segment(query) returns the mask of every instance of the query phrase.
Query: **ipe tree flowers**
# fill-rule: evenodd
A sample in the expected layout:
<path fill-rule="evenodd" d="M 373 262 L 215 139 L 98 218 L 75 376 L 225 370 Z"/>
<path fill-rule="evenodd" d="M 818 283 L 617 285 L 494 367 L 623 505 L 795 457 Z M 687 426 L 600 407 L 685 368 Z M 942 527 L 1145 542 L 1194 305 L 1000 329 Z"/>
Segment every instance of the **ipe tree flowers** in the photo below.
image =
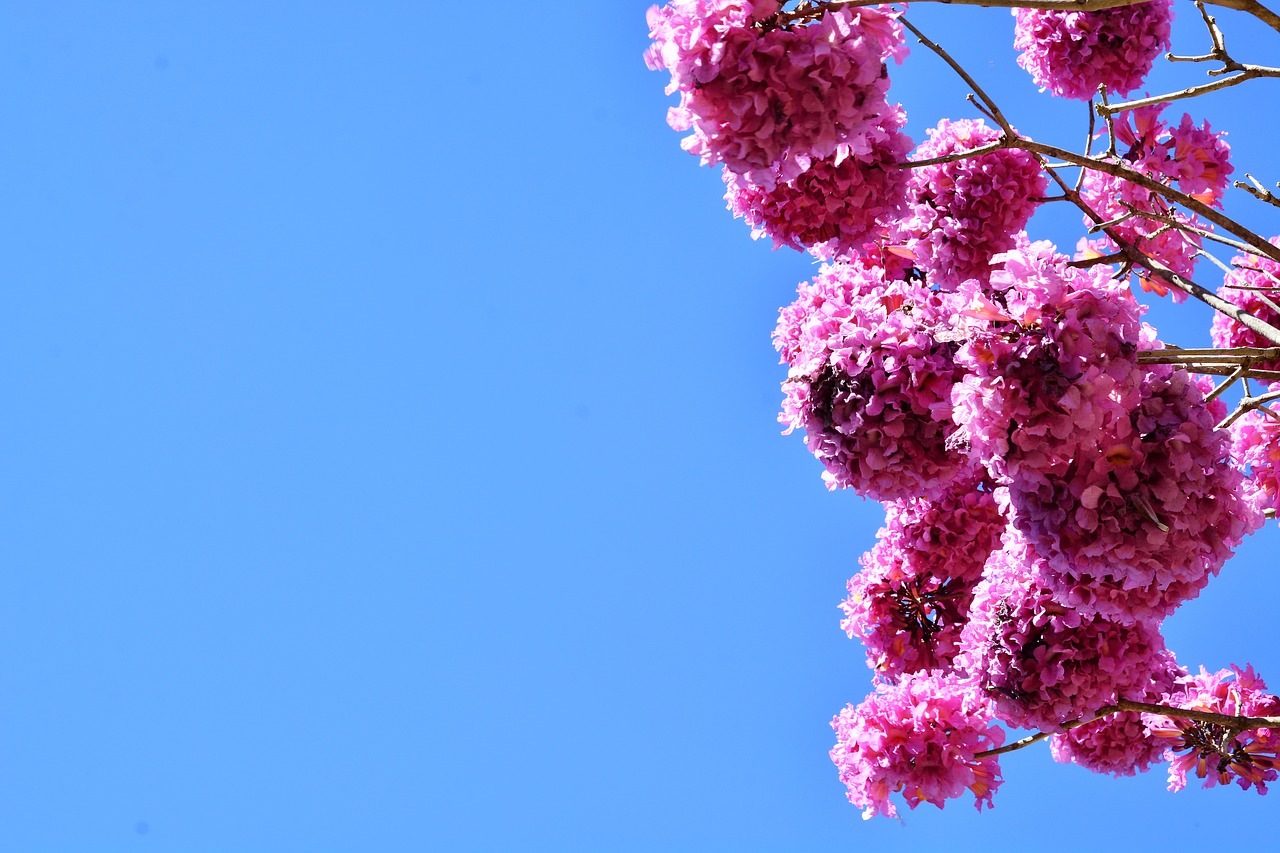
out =
<path fill-rule="evenodd" d="M 1264 792 L 1280 771 L 1280 702 L 1250 666 L 1188 671 L 1166 645 L 1160 624 L 1218 575 L 1241 541 L 1274 518 L 1280 499 L 1280 237 L 1265 240 L 1224 213 L 1230 188 L 1280 209 L 1280 199 L 1248 171 L 1240 181 L 1224 133 L 1174 105 L 1256 77 L 1280 77 L 1280 69 L 1236 59 L 1206 6 L 1179 2 L 1179 11 L 1204 26 L 1205 56 L 1170 58 L 1209 64 L 1209 81 L 1180 91 L 1128 100 L 1170 44 L 1173 0 L 1050 1 L 1013 12 L 1018 62 L 1047 95 L 1090 103 L 1089 143 L 1083 154 L 1020 134 L 973 77 L 894 6 L 858 0 L 674 0 L 649 11 L 648 67 L 670 73 L 670 126 L 685 133 L 684 149 L 723 171 L 728 209 L 776 247 L 808 252 L 823 265 L 781 312 L 772 340 L 788 370 L 780 420 L 821 463 L 826 484 L 884 502 L 885 524 L 847 585 L 840 626 L 864 644 L 873 692 L 835 715 L 833 759 L 851 802 L 869 817 L 970 795 L 978 809 L 992 805 L 1001 781 L 999 755 L 1049 738 L 1052 758 L 1118 777 L 1167 764 L 1171 791 L 1195 779 Z M 890 67 L 906 58 L 908 32 L 966 81 L 979 117 L 940 119 L 920 141 L 905 135 L 906 109 L 892 98 Z M 1177 300 L 1195 298 L 1215 308 L 1211 348 L 1185 349 L 1160 338 L 1130 286 Z M 1027 233 L 1038 207 L 1051 201 L 1078 208 L 1085 231 L 1070 253 Z M 1230 2 L 1280 32 L 1280 16 L 1249 0 Z M 1040 732 L 1009 744 L 1003 725 Z"/>

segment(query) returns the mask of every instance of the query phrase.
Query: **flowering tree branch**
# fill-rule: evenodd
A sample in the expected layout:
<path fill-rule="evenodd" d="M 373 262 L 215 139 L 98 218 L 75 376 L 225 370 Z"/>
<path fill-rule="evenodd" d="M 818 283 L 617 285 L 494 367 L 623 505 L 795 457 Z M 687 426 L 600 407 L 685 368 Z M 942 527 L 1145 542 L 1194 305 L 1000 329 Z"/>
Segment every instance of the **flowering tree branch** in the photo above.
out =
<path fill-rule="evenodd" d="M 1047 157 L 1121 178 L 1179 204 L 1239 237 L 1259 255 L 1280 261 L 1280 248 L 1201 201 L 1164 184 L 1123 163 L 1100 159 L 1031 140 L 1017 133 L 994 101 L 968 72 L 945 50 L 902 16 L 898 19 L 922 43 L 949 65 L 965 82 L 1003 131 L 1003 135 L 996 143 L 930 160 L 912 161 L 905 165 L 914 167 L 968 158 L 1004 148 L 1020 149 L 1036 154 L 1045 170 L 1060 187 L 1065 197 L 1071 201 L 1105 233 L 1134 266 L 1148 270 L 1190 295 L 1280 346 L 1280 329 L 1244 311 L 1232 303 L 1142 252 L 1116 232 L 1112 226 L 1084 202 L 1078 190 L 1061 179 Z"/>
<path fill-rule="evenodd" d="M 1196 0 L 1196 5 L 1206 26 L 1212 42 L 1212 50 L 1207 54 L 1195 56 L 1178 56 L 1170 53 L 1165 56 L 1171 62 L 1198 62 L 1215 61 L 1221 63 L 1221 67 L 1211 69 L 1206 73 L 1219 79 L 1173 92 L 1112 104 L 1100 104 L 1095 107 L 1099 115 L 1108 116 L 1128 110 L 1194 97 L 1243 83 L 1248 80 L 1266 77 L 1280 77 L 1280 69 L 1237 62 L 1228 52 L 1225 45 L 1225 38 L 1214 17 L 1210 16 L 1201 0 Z"/>
<path fill-rule="evenodd" d="M 1250 668 L 1189 673 L 1169 653 L 1159 625 L 1215 575 L 1243 539 L 1276 513 L 1280 466 L 1270 454 L 1280 435 L 1280 293 L 1280 247 L 1220 212 L 1232 167 L 1224 134 L 1185 116 L 1178 125 L 1107 96 L 1135 91 L 1169 40 L 1170 0 L 952 1 L 968 5 L 1019 6 L 1014 42 L 1021 64 L 1044 91 L 1088 105 L 1084 154 L 1024 138 L 968 71 L 896 10 L 872 1 L 675 0 L 650 12 L 649 67 L 668 69 L 682 102 L 667 117 L 704 164 L 723 165 L 729 207 L 760 235 L 825 262 L 780 314 L 773 341 L 788 368 L 780 423 L 801 430 L 829 485 L 885 502 L 886 523 L 849 586 L 841 628 L 862 640 L 877 681 L 873 694 L 837 714 L 832 759 L 864 817 L 896 813 L 889 794 L 938 805 L 968 787 L 982 808 L 1000 783 L 998 755 L 1124 711 L 1130 713 L 1055 741 L 1054 756 L 1100 772 L 1135 772 L 1170 754 L 1170 788 L 1182 786 L 1188 771 L 1260 789 L 1280 778 L 1280 701 Z M 918 145 L 905 133 L 905 110 L 888 99 L 887 61 L 905 54 L 904 31 L 910 31 L 965 82 L 981 119 L 941 120 Z M 1130 286 L 1192 296 L 1214 307 L 1213 350 L 1157 344 Z M 1025 230 L 1039 204 L 1061 199 L 1078 208 L 1088 230 L 1073 260 Z M 1169 101 L 1280 71 L 1235 62 L 1214 19 L 1200 7 L 1214 50 L 1172 61 L 1217 62 L 1212 85 L 1162 97 Z M 1222 270 L 1224 287 L 1215 294 L 1190 278 L 1200 257 Z M 1044 731 L 1008 745 L 994 717 L 1009 727 Z M 1218 398 L 1238 382 L 1244 397 L 1230 415 Z M 1207 239 L 1237 250 L 1229 265 L 1205 250 Z M 1248 0 L 1222 1 L 1264 19 L 1270 11 Z M 1044 647 L 1062 662 L 1047 679 L 1038 651 Z M 1124 694 L 1163 699 L 1162 705 L 1115 701 Z M 1254 196 L 1269 202 L 1276 196 L 1250 176 Z M 921 755 L 947 753 L 946 769 Z M 1220 377 L 1215 388 L 1189 371 Z"/>
<path fill-rule="evenodd" d="M 947 5 L 1032 9 L 1054 11 L 1097 11 L 1136 5 L 1148 0 L 922 0 Z M 829 10 L 864 7 L 881 5 L 885 0 L 827 0 L 823 2 L 808 2 L 801 2 L 792 12 L 780 12 L 772 22 L 771 26 L 788 26 L 817 18 Z M 1280 33 L 1280 15 L 1256 0 L 1206 0 L 1212 5 L 1244 12 L 1253 16 Z"/>
<path fill-rule="evenodd" d="M 1092 718 L 1066 722 L 1062 726 L 1062 731 L 1068 731 L 1110 716 L 1117 713 L 1128 712 L 1155 714 L 1176 719 L 1183 719 L 1220 726 L 1234 734 L 1252 729 L 1280 727 L 1280 716 L 1259 717 L 1221 714 L 1197 709 L 1189 709 L 1160 704 L 1118 699 L 1115 703 L 1101 708 Z M 975 758 L 996 756 L 1025 748 L 1059 733 L 1052 731 L 1041 731 L 1000 747 L 976 753 Z"/>

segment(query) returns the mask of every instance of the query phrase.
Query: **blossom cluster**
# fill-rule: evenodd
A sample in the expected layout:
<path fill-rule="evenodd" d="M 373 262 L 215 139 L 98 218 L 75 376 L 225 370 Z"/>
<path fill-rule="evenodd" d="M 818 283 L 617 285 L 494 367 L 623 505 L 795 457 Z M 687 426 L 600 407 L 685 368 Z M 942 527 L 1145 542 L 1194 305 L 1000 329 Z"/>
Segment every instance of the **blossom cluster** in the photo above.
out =
<path fill-rule="evenodd" d="M 1253 316 L 1273 325 L 1280 325 L 1280 262 L 1252 255 L 1238 255 L 1232 259 L 1232 269 L 1224 277 L 1224 283 L 1218 291 L 1218 295 Z M 1211 332 L 1214 345 L 1225 348 L 1240 347 L 1271 347 L 1276 345 L 1226 314 L 1216 313 L 1212 321 Z M 1260 368 L 1280 371 L 1280 359 L 1258 363 Z M 1280 248 L 1280 237 L 1275 237 L 1270 242 Z"/>
<path fill-rule="evenodd" d="M 1111 122 L 1117 144 L 1124 147 L 1124 153 L 1110 162 L 1218 208 L 1234 168 L 1229 161 L 1229 147 L 1222 133 L 1213 133 L 1207 121 L 1196 126 L 1188 113 L 1174 126 L 1160 119 L 1166 103 L 1122 112 Z M 1184 278 L 1192 274 L 1204 240 L 1196 231 L 1212 231 L 1212 226 L 1195 214 L 1176 209 L 1161 194 L 1124 176 L 1086 169 L 1081 188 L 1082 199 L 1096 215 L 1119 238 Z M 1141 279 L 1144 288 L 1164 295 L 1169 289 L 1164 275 L 1147 273 Z M 1096 244 L 1106 252 L 1118 248 L 1109 237 L 1103 237 Z M 1175 288 L 1172 292 L 1176 301 L 1186 300 L 1186 293 Z"/>
<path fill-rule="evenodd" d="M 1048 187 L 1041 158 L 1021 148 L 1003 117 L 997 130 L 980 120 L 942 120 L 913 151 L 901 105 L 890 102 L 887 63 L 906 54 L 898 11 L 764 0 L 675 0 L 650 10 L 648 66 L 670 72 L 671 127 L 689 133 L 682 146 L 723 173 L 729 210 L 775 246 L 807 251 L 824 263 L 781 312 L 772 340 L 788 370 L 779 420 L 819 460 L 826 485 L 884 503 L 885 523 L 848 584 L 839 627 L 864 644 L 874 692 L 835 715 L 832 757 L 850 799 L 867 817 L 898 814 L 893 796 L 912 808 L 972 793 L 978 809 L 994 804 L 1004 725 L 1052 732 L 1052 757 L 1101 773 L 1128 776 L 1169 761 L 1171 789 L 1181 788 L 1193 769 L 1208 785 L 1233 781 L 1264 793 L 1280 766 L 1272 730 L 1188 720 L 1177 713 L 1275 716 L 1280 704 L 1250 668 L 1191 676 L 1164 642 L 1162 621 L 1205 588 L 1238 546 L 1280 503 L 1280 416 L 1262 406 L 1220 429 L 1227 409 L 1208 381 L 1149 357 L 1164 348 L 1131 290 L 1099 256 L 1136 249 L 1151 261 L 1139 284 L 1162 294 L 1171 283 L 1161 267 L 1189 277 L 1210 226 L 1167 200 L 1219 208 L 1233 169 L 1224 135 L 1184 114 L 1176 124 L 1163 120 L 1164 104 L 1129 110 L 1108 123 L 1109 154 L 1080 177 L 1079 196 L 1100 233 L 1075 260 L 1025 233 Z M 1040 86 L 1068 99 L 1134 91 L 1170 38 L 1171 0 L 1153 0 L 1095 12 L 1015 11 L 1018 59 Z M 1280 263 L 1237 257 L 1221 295 L 1257 318 L 1280 323 Z M 1212 332 L 1219 347 L 1270 343 L 1241 324 L 1219 318 Z"/>
<path fill-rule="evenodd" d="M 1056 96 L 1070 99 L 1089 100 L 1102 88 L 1110 93 L 1125 95 L 1137 88 L 1149 72 L 1155 59 L 1169 47 L 1173 0 L 1151 0 L 1147 2 L 1094 11 L 1057 11 L 1030 9 L 1013 9 L 1016 20 L 1014 46 L 1020 53 L 1017 63 L 1031 74 L 1036 84 Z"/>
<path fill-rule="evenodd" d="M 918 167 L 911 171 L 906 208 L 890 230 L 889 241 L 905 245 L 933 285 L 952 290 L 964 280 L 989 276 L 993 256 L 1013 248 L 1015 236 L 1023 230 L 1046 190 L 1047 182 L 1033 154 L 1021 150 L 1001 149 L 978 156 Z M 912 154 L 912 160 L 922 162 L 998 143 L 1002 134 L 979 120 L 943 121 L 927 131 L 929 139 Z"/>
<path fill-rule="evenodd" d="M 1151 713 L 1142 715 L 1148 732 L 1167 746 L 1165 758 L 1170 761 L 1169 788 L 1180 791 L 1186 784 L 1188 772 L 1194 771 L 1205 787 L 1234 782 L 1247 791 L 1251 786 L 1265 795 L 1268 783 L 1277 780 L 1280 764 L 1280 727 L 1236 728 L 1222 723 L 1191 720 Z M 1202 667 L 1199 674 L 1185 676 L 1163 697 L 1166 703 L 1175 707 L 1215 713 L 1230 717 L 1280 717 L 1280 698 L 1266 692 L 1266 684 L 1251 668 L 1232 668 L 1210 673 Z"/>

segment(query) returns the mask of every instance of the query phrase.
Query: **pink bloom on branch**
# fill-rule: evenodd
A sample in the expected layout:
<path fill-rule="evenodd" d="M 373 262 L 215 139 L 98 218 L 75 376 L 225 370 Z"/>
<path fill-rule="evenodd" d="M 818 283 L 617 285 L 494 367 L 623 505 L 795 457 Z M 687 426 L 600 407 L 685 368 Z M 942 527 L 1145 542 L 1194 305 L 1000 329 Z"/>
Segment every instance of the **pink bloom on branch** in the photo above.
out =
<path fill-rule="evenodd" d="M 884 96 L 890 84 L 883 64 L 889 56 L 900 57 L 903 51 L 902 31 L 892 10 L 830 10 L 814 23 L 787 28 L 760 25 L 780 8 L 777 2 L 732 2 L 728 0 L 678 0 L 661 8 L 651 7 L 648 18 L 654 43 L 644 56 L 651 69 L 667 68 L 673 76 L 667 93 L 680 92 L 680 104 L 670 110 L 668 120 L 673 129 L 694 131 L 681 144 L 707 164 L 724 163 L 731 171 L 767 191 L 802 174 L 816 160 L 834 158 L 836 166 L 846 157 L 869 155 L 875 127 L 890 111 Z"/>
<path fill-rule="evenodd" d="M 1233 462 L 1244 469 L 1246 474 L 1246 495 L 1251 505 L 1259 511 L 1280 509 L 1280 418 L 1262 411 L 1254 410 L 1247 413 L 1230 426 Z M 1280 391 L 1280 381 L 1269 386 L 1268 392 Z M 1272 412 L 1278 408 L 1277 403 L 1271 403 Z"/>
<path fill-rule="evenodd" d="M 1017 234 L 1023 229 L 1046 191 L 1046 179 L 1032 153 L 1006 148 L 976 157 L 912 169 L 907 188 L 907 214 L 896 222 L 890 240 L 907 244 L 932 283 L 950 291 L 967 278 L 987 279 L 993 255 L 1014 248 Z M 929 139 L 913 152 L 911 160 L 924 160 L 971 150 L 998 140 L 1002 133 L 979 120 L 943 121 L 928 131 Z"/>
<path fill-rule="evenodd" d="M 847 156 L 838 162 L 835 156 L 814 161 L 806 171 L 789 182 L 779 183 L 769 191 L 724 168 L 729 210 L 752 226 L 752 238 L 772 237 L 775 249 L 785 246 L 799 250 L 808 249 L 823 260 L 850 256 L 865 249 L 883 228 L 883 222 L 898 213 L 904 198 L 908 174 L 897 165 L 906 159 L 912 142 L 901 130 L 906 118 L 900 108 L 892 106 L 867 134 L 869 149 L 865 154 Z"/>
<path fill-rule="evenodd" d="M 860 259 L 854 263 L 824 266 L 815 281 L 801 286 L 798 301 L 782 311 L 774 342 L 790 365 L 780 421 L 790 430 L 802 428 L 807 446 L 823 464 L 828 488 L 848 488 L 878 500 L 940 497 L 952 480 L 971 471 L 970 461 L 945 446 L 952 429 L 950 393 L 961 372 L 954 360 L 956 345 L 934 336 L 949 319 L 939 295 L 916 283 L 890 280 L 880 266 Z"/>
<path fill-rule="evenodd" d="M 1280 327 L 1280 312 L 1275 309 L 1280 303 L 1280 262 L 1251 255 L 1239 255 L 1232 259 L 1233 270 L 1225 276 L 1223 285 L 1217 294 L 1252 315 L 1274 326 Z M 1214 345 L 1220 347 L 1273 347 L 1277 344 L 1221 313 L 1215 313 L 1212 323 L 1211 333 Z M 1258 363 L 1259 368 L 1275 370 L 1280 369 L 1280 360 Z M 1270 243 L 1280 247 L 1280 237 L 1272 237 Z"/>
<path fill-rule="evenodd" d="M 1055 761 L 1075 764 L 1093 772 L 1121 777 L 1143 772 L 1163 758 L 1167 745 L 1164 740 L 1150 735 L 1139 712 L 1119 712 L 1055 735 L 1050 740 L 1051 753 Z M 1135 701 L 1159 702 L 1162 696 L 1172 689 L 1176 680 L 1186 675 L 1186 671 L 1178 665 L 1172 653 L 1167 651 L 1159 656 L 1145 688 L 1135 693 Z"/>
<path fill-rule="evenodd" d="M 1045 559 L 1037 570 L 1037 580 L 1071 606 L 1119 620 L 1160 619 L 1199 594 L 1244 538 L 1262 524 L 1261 512 L 1246 497 L 1241 473 L 1228 463 L 1229 439 L 1205 404 L 1202 387 L 1185 372 L 1167 365 L 1152 365 L 1143 375 L 1140 404 L 1089 452 L 1083 450 L 1069 470 L 1038 472 L 1025 467 L 1009 482 L 1010 519 Z"/>
<path fill-rule="evenodd" d="M 956 663 L 994 703 L 997 717 L 1013 726 L 1052 731 L 1073 720 L 1089 719 L 1120 696 L 1130 699 L 1142 696 L 1151 672 L 1157 668 L 1165 651 L 1156 621 L 1121 624 L 1065 605 L 1036 582 L 1043 561 L 1015 530 L 1006 534 L 1004 548 L 991 554 L 984 571 L 984 580 L 975 591 L 969 621 L 961 635 L 962 652 Z"/>
<path fill-rule="evenodd" d="M 908 500 L 886 504 L 886 520 L 876 545 L 861 558 L 863 570 L 848 582 L 849 597 L 840 605 L 846 616 L 840 624 L 849 636 L 861 638 L 866 646 L 868 663 L 880 677 L 892 678 L 907 672 L 950 669 L 973 595 L 988 555 L 998 544 L 1005 523 L 997 511 L 993 495 L 976 481 L 959 481 L 939 501 Z"/>
<path fill-rule="evenodd" d="M 992 796 L 1002 781 L 997 757 L 976 758 L 977 753 L 1002 746 L 1005 733 L 991 722 L 986 703 L 966 684 L 953 675 L 917 673 L 907 675 L 896 685 L 882 684 L 857 707 L 849 705 L 831 721 L 838 740 L 830 755 L 846 787 L 849 801 L 863 810 L 864 820 L 882 814 L 894 818 L 898 811 L 889 796 L 899 792 L 912 810 L 925 801 L 942 808 L 946 800 L 962 796 L 967 788 L 975 797 L 975 807 L 992 806 Z"/>
<path fill-rule="evenodd" d="M 1170 761 L 1169 790 L 1178 791 L 1185 787 L 1189 771 L 1204 780 L 1203 788 L 1235 781 L 1243 789 L 1254 787 L 1260 795 L 1267 792 L 1267 783 L 1277 780 L 1280 764 L 1280 728 L 1249 729 L 1238 732 L 1223 725 L 1143 713 L 1143 719 L 1150 733 L 1167 744 L 1166 760 Z M 1233 665 L 1230 669 L 1210 673 L 1202 667 L 1198 675 L 1184 677 L 1164 697 L 1162 704 L 1185 709 L 1205 711 L 1229 716 L 1280 717 L 1280 698 L 1266 692 L 1266 685 L 1250 666 L 1243 670 Z"/>
<path fill-rule="evenodd" d="M 1157 56 L 1168 49 L 1170 42 L 1170 26 L 1173 16 L 1171 0 L 1152 0 L 1150 2 L 1097 11 L 1067 12 L 1026 9 L 1013 9 L 1016 18 L 1014 48 L 1022 51 L 1017 62 L 1031 74 L 1036 84 L 1060 97 L 1089 101 L 1097 93 L 1099 86 L 1105 86 L 1109 93 L 1124 95 L 1140 86 Z"/>
<path fill-rule="evenodd" d="M 1221 133 L 1214 134 L 1206 121 L 1197 127 L 1186 113 L 1177 127 L 1171 127 L 1159 118 L 1167 105 L 1159 104 L 1117 114 L 1113 123 L 1122 154 L 1117 162 L 1212 206 L 1219 206 L 1233 168 L 1229 161 L 1229 148 Z M 1120 239 L 1184 277 L 1191 276 L 1204 238 L 1183 229 L 1187 227 L 1210 231 L 1211 225 L 1165 201 L 1159 194 L 1120 177 L 1086 169 L 1081 189 L 1082 199 Z M 1139 277 L 1142 288 L 1162 296 L 1172 290 L 1174 300 L 1181 302 L 1188 296 L 1155 273 L 1144 273 Z M 1108 235 L 1101 236 L 1097 247 L 1104 253 L 1118 248 Z M 1176 228 L 1161 220 L 1174 220 Z M 1086 217 L 1086 224 L 1092 226 L 1093 220 Z"/>

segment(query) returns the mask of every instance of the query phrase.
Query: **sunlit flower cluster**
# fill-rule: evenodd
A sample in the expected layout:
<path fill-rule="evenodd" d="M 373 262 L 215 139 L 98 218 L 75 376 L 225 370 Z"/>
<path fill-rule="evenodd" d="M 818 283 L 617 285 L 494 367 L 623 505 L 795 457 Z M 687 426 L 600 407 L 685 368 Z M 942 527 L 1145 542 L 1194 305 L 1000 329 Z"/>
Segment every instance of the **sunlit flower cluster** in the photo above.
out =
<path fill-rule="evenodd" d="M 889 239 L 908 245 L 918 265 L 928 273 L 931 284 L 951 290 L 968 277 L 984 279 L 990 274 L 992 257 L 1012 248 L 1046 190 L 1046 181 L 1033 154 L 1022 150 L 1002 149 L 979 156 L 912 169 L 908 185 L 906 214 L 897 220 Z M 943 121 L 927 131 L 929 137 L 911 156 L 917 162 L 971 150 L 998 141 L 1002 134 L 979 120 Z"/>
<path fill-rule="evenodd" d="M 790 430 L 804 429 L 806 445 L 827 469 L 823 476 L 830 488 L 848 488 L 878 500 L 941 496 L 950 482 L 969 468 L 967 459 L 945 446 L 951 424 L 951 389 L 959 375 L 954 344 L 936 339 L 934 331 L 946 317 L 938 294 L 917 283 L 889 280 L 881 268 L 862 264 L 825 266 L 813 285 L 803 287 L 797 304 L 783 311 L 774 339 L 790 367 L 780 421 Z M 821 299 L 815 313 L 804 310 Z"/>
<path fill-rule="evenodd" d="M 861 558 L 862 571 L 848 582 L 848 598 L 840 605 L 845 615 L 840 625 L 850 637 L 859 637 L 866 646 L 868 663 L 881 677 L 893 677 L 905 672 L 950 668 L 959 646 L 960 632 L 967 620 L 969 606 L 988 554 L 998 545 L 1005 523 L 997 511 L 993 494 L 975 481 L 961 481 L 938 501 L 910 500 L 886 503 L 886 519 L 875 546 Z"/>
<path fill-rule="evenodd" d="M 874 9 L 831 11 L 807 26 L 792 28 L 757 26 L 780 8 L 777 2 L 729 2 L 725 0 L 680 0 L 648 12 L 653 44 L 645 56 L 650 68 L 670 70 L 672 77 L 668 93 L 680 92 L 680 104 L 670 109 L 668 121 L 675 130 L 692 130 L 682 145 L 706 164 L 724 163 L 731 171 L 766 191 L 800 176 L 816 159 L 858 157 L 871 153 L 871 139 L 890 110 L 885 97 L 889 83 L 883 62 L 903 49 L 901 31 L 890 14 Z"/>
<path fill-rule="evenodd" d="M 1036 84 L 1060 97 L 1087 101 L 1096 95 L 1100 86 L 1110 93 L 1124 95 L 1139 87 L 1158 56 L 1169 48 L 1172 16 L 1172 0 L 1152 0 L 1148 2 L 1095 11 L 1058 11 L 1027 9 L 1012 10 L 1016 18 L 1014 47 L 1021 52 L 1017 62 L 1031 74 Z"/>
<path fill-rule="evenodd" d="M 1166 760 L 1170 761 L 1169 790 L 1183 790 L 1190 772 L 1203 780 L 1203 787 L 1236 783 L 1244 790 L 1254 787 L 1260 795 L 1267 793 L 1267 783 L 1277 780 L 1280 764 L 1280 727 L 1247 728 L 1239 732 L 1221 723 L 1181 719 L 1148 713 L 1142 715 L 1149 733 L 1167 744 Z M 1229 669 L 1210 673 L 1202 667 L 1199 674 L 1180 679 L 1176 687 L 1164 696 L 1164 704 L 1174 707 L 1210 712 L 1229 716 L 1280 717 L 1280 698 L 1267 692 L 1266 685 L 1250 666 L 1243 669 L 1233 666 Z"/>
<path fill-rule="evenodd" d="M 992 806 L 992 796 L 1002 781 L 998 761 L 994 756 L 979 758 L 977 753 L 1003 745 L 1004 732 L 992 723 L 989 710 L 971 689 L 955 677 L 933 673 L 916 673 L 904 676 L 896 685 L 882 684 L 858 706 L 848 706 L 831 721 L 838 741 L 830 753 L 852 804 L 863 809 L 864 819 L 881 814 L 892 817 L 898 814 L 889 794 L 900 793 L 911 809 L 927 801 L 939 806 L 969 790 L 975 797 L 975 807 Z"/>
<path fill-rule="evenodd" d="M 1140 692 L 1164 648 L 1155 622 L 1123 624 L 1064 605 L 1049 591 L 1036 584 L 1040 558 L 1014 531 L 1008 532 L 1002 549 L 993 553 L 986 564 L 983 581 L 975 591 L 968 622 L 962 633 L 961 669 L 976 679 L 978 687 L 993 701 L 997 716 L 1012 726 L 1057 730 L 1065 722 L 1088 718 L 1126 692 Z"/>

